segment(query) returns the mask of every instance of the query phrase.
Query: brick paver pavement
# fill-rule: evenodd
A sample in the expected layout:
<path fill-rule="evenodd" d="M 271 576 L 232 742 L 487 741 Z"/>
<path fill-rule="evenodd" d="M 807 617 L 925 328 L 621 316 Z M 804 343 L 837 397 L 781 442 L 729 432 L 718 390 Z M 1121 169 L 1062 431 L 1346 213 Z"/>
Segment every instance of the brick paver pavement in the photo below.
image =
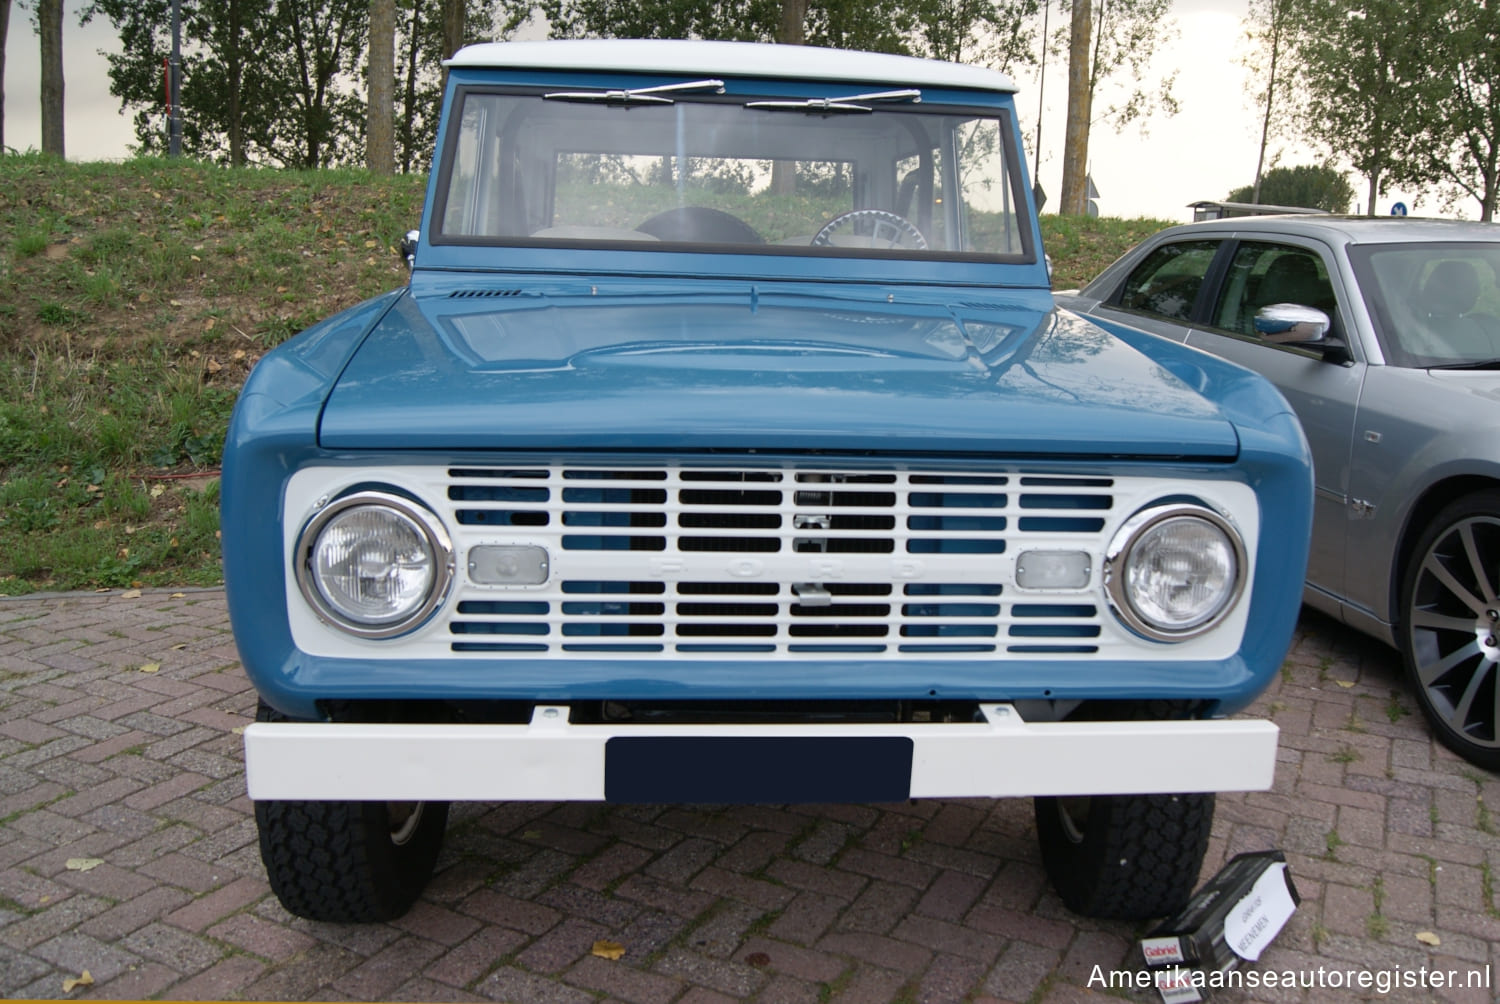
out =
<path fill-rule="evenodd" d="M 934 800 L 910 804 L 701 809 L 570 804 L 468 804 L 455 807 L 438 873 L 417 908 L 394 924 L 358 926 L 312 923 L 288 916 L 267 889 L 242 776 L 240 729 L 252 719 L 255 698 L 239 668 L 220 591 L 156 591 L 0 599 L 0 994 L 11 997 L 578 1002 L 1068 1001 L 1157 998 L 1090 985 L 1095 972 L 1133 966 L 1134 926 L 1069 916 L 1043 880 L 1026 800 Z M 1333 974 L 1421 969 L 1492 972 L 1500 960 L 1500 778 L 1465 765 L 1431 741 L 1399 679 L 1395 654 L 1309 612 L 1279 678 L 1255 708 L 1282 726 L 1280 765 L 1272 792 L 1221 796 L 1205 877 L 1234 852 L 1282 847 L 1304 902 L 1255 971 Z M 1218 1000 L 1494 1000 L 1494 990 L 1262 989 L 1221 992 Z M 600 938 L 625 946 L 617 962 L 590 953 Z M 64 990 L 85 969 L 95 982 Z"/>

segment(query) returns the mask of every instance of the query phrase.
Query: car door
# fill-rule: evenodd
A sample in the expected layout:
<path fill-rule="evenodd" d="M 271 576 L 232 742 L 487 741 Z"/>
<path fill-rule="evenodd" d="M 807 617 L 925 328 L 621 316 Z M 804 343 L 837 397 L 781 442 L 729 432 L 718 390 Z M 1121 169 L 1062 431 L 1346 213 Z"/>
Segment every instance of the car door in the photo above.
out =
<path fill-rule="evenodd" d="M 1280 389 L 1300 419 L 1313 453 L 1316 488 L 1313 531 L 1308 570 L 1309 600 L 1329 611 L 1338 609 L 1327 598 L 1344 596 L 1351 456 L 1356 413 L 1366 369 L 1363 359 L 1331 361 L 1319 353 L 1267 341 L 1256 333 L 1252 321 L 1257 310 L 1272 303 L 1294 302 L 1324 310 L 1333 322 L 1331 335 L 1344 341 L 1347 296 L 1327 248 L 1313 241 L 1237 240 L 1226 251 L 1214 288 L 1200 300 L 1200 309 L 1190 323 L 1186 343 L 1260 372 Z M 1358 345 L 1350 347 L 1350 354 L 1360 353 Z"/>

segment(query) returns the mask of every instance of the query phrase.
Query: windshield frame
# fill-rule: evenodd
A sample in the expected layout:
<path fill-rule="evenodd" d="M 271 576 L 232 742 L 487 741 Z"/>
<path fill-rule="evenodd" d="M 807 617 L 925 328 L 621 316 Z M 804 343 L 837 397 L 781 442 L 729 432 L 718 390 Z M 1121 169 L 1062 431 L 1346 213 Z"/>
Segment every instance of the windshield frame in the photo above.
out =
<path fill-rule="evenodd" d="M 925 90 L 921 101 L 878 102 L 869 114 L 972 118 L 994 124 L 1006 192 L 1009 236 L 1020 249 L 1013 252 L 966 251 L 930 248 L 921 250 L 805 246 L 792 244 L 736 244 L 720 242 L 603 240 L 445 233 L 442 229 L 459 160 L 460 125 L 466 102 L 476 96 L 495 95 L 543 101 L 561 88 L 599 90 L 602 86 L 592 80 L 550 75 L 551 80 L 504 85 L 487 81 L 457 82 L 447 112 L 438 175 L 432 179 L 423 240 L 436 247 L 452 247 L 644 252 L 658 257 L 671 254 L 764 256 L 800 259 L 814 258 L 863 259 L 881 263 L 958 262 L 1035 265 L 1040 260 L 1032 208 L 1027 193 L 1010 95 Z M 672 95 L 672 104 L 721 104 L 742 108 L 754 101 L 790 101 L 860 94 L 873 88 L 860 83 L 728 80 L 725 94 L 689 92 Z M 653 78 L 634 78 L 625 82 L 636 90 L 660 87 Z M 782 110 L 763 112 L 768 115 L 804 115 L 806 111 Z M 612 109 L 617 114 L 633 114 L 633 109 Z M 620 82 L 611 78 L 610 88 Z"/>

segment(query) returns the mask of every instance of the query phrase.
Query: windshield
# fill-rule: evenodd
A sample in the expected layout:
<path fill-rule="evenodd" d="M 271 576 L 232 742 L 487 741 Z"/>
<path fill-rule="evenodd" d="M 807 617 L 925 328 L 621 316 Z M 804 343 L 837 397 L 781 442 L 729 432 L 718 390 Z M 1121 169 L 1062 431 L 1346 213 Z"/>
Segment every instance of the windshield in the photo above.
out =
<path fill-rule="evenodd" d="M 1351 259 L 1387 358 L 1394 364 L 1411 367 L 1458 366 L 1500 360 L 1500 243 L 1425 243 L 1364 245 L 1350 248 Z"/>
<path fill-rule="evenodd" d="M 525 94 L 464 90 L 439 189 L 440 240 L 449 243 L 598 246 L 618 242 L 642 251 L 656 249 L 867 256 L 1003 256 L 1008 260 L 1031 260 L 1024 200 L 1017 200 L 1012 131 L 1003 111 L 930 108 L 912 91 L 863 92 L 852 86 L 845 100 L 732 99 L 695 93 L 716 80 L 672 90 L 554 91 Z"/>

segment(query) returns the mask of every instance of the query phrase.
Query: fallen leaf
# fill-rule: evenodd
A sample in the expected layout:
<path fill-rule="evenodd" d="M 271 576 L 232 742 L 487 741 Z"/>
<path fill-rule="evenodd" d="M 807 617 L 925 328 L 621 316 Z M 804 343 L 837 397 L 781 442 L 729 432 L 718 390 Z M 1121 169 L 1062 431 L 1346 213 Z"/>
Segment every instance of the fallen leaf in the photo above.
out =
<path fill-rule="evenodd" d="M 161 484 L 153 485 L 149 492 L 150 497 L 157 498 L 164 494 L 166 490 L 165 486 Z"/>
<path fill-rule="evenodd" d="M 245 731 L 246 726 L 236 726 L 231 729 L 231 733 L 238 735 L 243 735 Z"/>
<path fill-rule="evenodd" d="M 1356 684 L 1352 681 L 1336 680 L 1337 685 L 1342 688 L 1351 688 Z"/>
<path fill-rule="evenodd" d="M 181 301 L 174 299 L 170 299 L 168 303 L 172 306 L 177 307 L 183 306 L 182 305 Z"/>
<path fill-rule="evenodd" d="M 184 598 L 186 593 L 179 592 L 175 592 L 170 594 L 170 598 Z M 178 647 L 186 647 L 184 645 Z"/>
<path fill-rule="evenodd" d="M 592 945 L 592 955 L 611 960 L 618 960 L 625 954 L 624 946 L 616 942 L 605 940 L 599 940 Z"/>
<path fill-rule="evenodd" d="M 523 831 L 522 838 L 526 840 L 536 840 L 542 838 L 542 832 L 537 830 Z"/>
<path fill-rule="evenodd" d="M 151 674 L 158 672 L 160 668 L 160 663 L 147 663 L 138 667 L 140 672 Z"/>
<path fill-rule="evenodd" d="M 222 365 L 214 359 L 210 358 L 205 365 L 205 369 L 210 373 L 217 373 L 223 369 Z"/>
<path fill-rule="evenodd" d="M 86 872 L 104 863 L 104 859 L 94 858 L 69 858 L 65 863 L 66 870 Z"/>
<path fill-rule="evenodd" d="M 1435 933 L 1428 931 L 1423 931 L 1415 934 L 1416 940 L 1424 944 L 1435 947 L 1441 945 L 1441 939 Z"/>
<path fill-rule="evenodd" d="M 140 589 L 131 589 L 125 591 L 120 594 L 120 598 L 127 599 L 139 598 L 142 594 Z"/>
<path fill-rule="evenodd" d="M 177 651 L 183 650 L 187 647 L 187 643 L 179 643 L 172 646 L 172 650 Z M 182 594 L 175 594 L 174 595 L 179 596 Z"/>
<path fill-rule="evenodd" d="M 63 993 L 69 993 L 79 986 L 86 986 L 93 985 L 95 981 L 90 972 L 86 969 L 82 971 L 79 977 L 63 979 Z"/>
<path fill-rule="evenodd" d="M 216 324 L 216 319 L 210 316 L 205 323 L 205 331 L 212 331 Z"/>

